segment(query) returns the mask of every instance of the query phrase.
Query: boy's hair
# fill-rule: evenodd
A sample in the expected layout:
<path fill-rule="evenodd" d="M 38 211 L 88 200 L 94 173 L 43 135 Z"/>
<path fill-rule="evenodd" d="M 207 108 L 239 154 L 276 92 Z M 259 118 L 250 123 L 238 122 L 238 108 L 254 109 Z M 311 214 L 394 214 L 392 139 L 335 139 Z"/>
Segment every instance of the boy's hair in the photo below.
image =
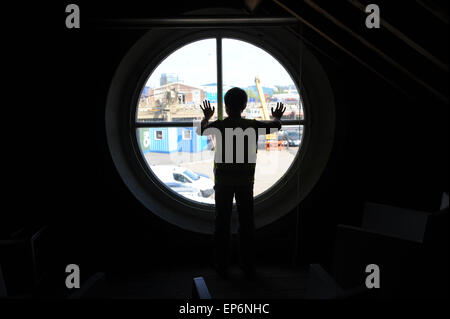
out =
<path fill-rule="evenodd" d="M 226 107 L 230 109 L 230 111 L 234 113 L 243 111 L 245 109 L 248 98 L 246 92 L 240 88 L 236 87 L 233 88 L 229 90 L 228 90 L 224 97 L 224 99 Z"/>

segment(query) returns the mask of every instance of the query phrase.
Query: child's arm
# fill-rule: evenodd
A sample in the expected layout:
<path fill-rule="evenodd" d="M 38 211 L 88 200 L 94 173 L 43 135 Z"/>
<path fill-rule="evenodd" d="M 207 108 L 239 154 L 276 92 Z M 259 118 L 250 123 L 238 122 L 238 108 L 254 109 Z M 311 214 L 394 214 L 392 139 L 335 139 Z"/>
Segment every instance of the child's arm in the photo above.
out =
<path fill-rule="evenodd" d="M 275 128 L 279 130 L 281 129 L 281 118 L 286 109 L 285 106 L 283 109 L 283 103 L 279 102 L 277 105 L 275 110 L 273 110 L 273 106 L 271 109 L 273 118 L 275 118 L 271 121 L 257 121 L 258 125 L 257 124 L 258 128 L 267 128 L 265 129 Z"/>
<path fill-rule="evenodd" d="M 202 135 L 204 130 L 205 130 L 209 123 L 209 119 L 213 116 L 215 109 L 215 107 L 211 108 L 210 101 L 206 100 L 204 101 L 203 102 L 203 108 L 200 104 L 200 108 L 202 109 L 204 116 L 204 117 L 201 122 L 201 135 Z"/>
<path fill-rule="evenodd" d="M 275 111 L 273 110 L 273 106 L 271 109 L 274 120 L 280 122 L 280 120 L 284 113 L 286 109 L 286 107 L 283 108 L 283 103 L 279 102 L 276 107 Z"/>

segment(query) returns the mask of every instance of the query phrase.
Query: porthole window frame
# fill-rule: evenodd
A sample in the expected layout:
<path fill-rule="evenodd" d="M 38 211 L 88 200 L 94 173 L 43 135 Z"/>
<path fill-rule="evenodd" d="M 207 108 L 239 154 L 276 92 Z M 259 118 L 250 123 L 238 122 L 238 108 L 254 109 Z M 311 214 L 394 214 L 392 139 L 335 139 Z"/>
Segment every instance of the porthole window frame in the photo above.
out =
<path fill-rule="evenodd" d="M 304 86 L 306 73 L 295 66 L 295 58 L 289 55 L 273 32 L 284 30 L 271 27 L 240 30 L 233 28 L 228 29 L 192 30 L 150 30 L 132 47 L 119 66 L 112 82 L 108 97 L 105 118 L 108 143 L 113 160 L 122 178 L 133 193 L 149 210 L 169 222 L 185 229 L 202 233 L 213 233 L 214 205 L 198 203 L 183 197 L 168 189 L 149 169 L 139 147 L 136 125 L 136 116 L 138 101 L 143 87 L 150 74 L 167 56 L 186 45 L 196 41 L 220 37 L 244 41 L 263 49 L 279 61 L 292 78 L 303 100 L 303 108 L 305 122 L 301 145 L 290 167 L 281 179 L 255 199 L 255 224 L 257 228 L 264 226 L 283 216 L 293 209 L 306 195 L 317 181 L 326 164 L 334 136 L 334 101 L 330 85 L 323 69 L 307 48 L 297 42 L 297 58 L 301 58 L 303 67 L 307 67 L 305 59 L 310 60 L 320 75 L 318 81 L 324 85 L 328 105 L 328 124 L 326 137 L 321 139 L 327 150 L 321 157 L 319 172 L 308 185 L 298 185 L 294 193 L 292 187 L 292 181 L 296 180 L 299 184 L 301 165 L 310 150 L 311 138 L 320 135 L 309 129 L 315 122 L 315 111 L 311 108 L 308 86 Z M 287 186 L 290 194 L 296 193 L 288 202 L 281 197 Z M 149 50 L 158 42 L 160 50 L 155 51 Z M 237 222 L 233 217 L 234 230 Z M 279 211 L 273 210 L 274 206 L 278 207 Z M 299 80 L 301 74 L 303 82 Z"/>

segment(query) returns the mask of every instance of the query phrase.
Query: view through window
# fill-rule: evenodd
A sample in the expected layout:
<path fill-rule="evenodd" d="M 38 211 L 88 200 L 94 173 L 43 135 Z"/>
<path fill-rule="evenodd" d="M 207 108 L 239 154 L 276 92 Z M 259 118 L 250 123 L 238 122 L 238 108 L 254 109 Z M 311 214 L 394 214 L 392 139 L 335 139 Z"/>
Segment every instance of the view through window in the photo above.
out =
<path fill-rule="evenodd" d="M 218 120 L 218 99 L 222 98 L 231 87 L 240 87 L 248 93 L 248 104 L 242 116 L 249 119 L 272 120 L 270 109 L 275 107 L 278 102 L 283 102 L 286 110 L 282 119 L 282 129 L 278 133 L 259 136 L 254 189 L 254 196 L 258 196 L 275 184 L 288 170 L 301 146 L 304 126 L 300 124 L 303 119 L 303 110 L 300 93 L 286 70 L 274 57 L 259 47 L 244 41 L 226 38 L 219 40 L 222 44 L 222 96 L 218 98 L 217 60 L 217 39 L 213 38 L 191 43 L 180 48 L 167 57 L 150 75 L 141 93 L 136 114 L 138 144 L 148 166 L 155 176 L 168 188 L 180 195 L 200 203 L 214 204 L 214 185 L 213 166 L 215 141 L 212 136 L 200 136 L 192 123 L 204 118 L 200 106 L 203 100 L 209 100 L 216 111 L 211 121 Z"/>

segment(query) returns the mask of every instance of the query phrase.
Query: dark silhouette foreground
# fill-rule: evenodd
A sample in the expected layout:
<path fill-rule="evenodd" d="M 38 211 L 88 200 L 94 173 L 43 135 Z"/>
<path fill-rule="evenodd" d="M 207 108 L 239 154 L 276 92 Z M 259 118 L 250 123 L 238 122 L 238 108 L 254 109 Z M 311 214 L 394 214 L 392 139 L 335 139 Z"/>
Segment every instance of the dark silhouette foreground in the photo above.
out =
<path fill-rule="evenodd" d="M 233 202 L 233 197 L 235 197 L 239 220 L 239 233 L 240 262 L 243 269 L 248 276 L 254 276 L 254 231 L 253 196 L 254 176 L 256 163 L 250 159 L 256 158 L 258 133 L 266 134 L 274 129 L 278 130 L 282 127 L 280 120 L 285 110 L 282 103 L 278 103 L 276 109 L 272 111 L 273 121 L 262 122 L 262 121 L 244 119 L 240 116 L 247 104 L 247 93 L 239 88 L 232 88 L 224 95 L 227 118 L 209 123 L 209 119 L 213 116 L 215 108 L 211 108 L 210 101 L 204 101 L 201 107 L 204 114 L 204 118 L 201 123 L 201 134 L 208 134 L 212 131 L 216 133 L 216 144 L 221 145 L 221 150 L 216 149 L 216 156 L 214 164 L 215 194 L 216 209 L 215 214 L 214 248 L 214 266 L 221 275 L 226 277 L 230 261 L 230 242 L 231 232 L 230 227 Z M 236 129 L 240 128 L 244 131 L 249 128 L 254 130 L 255 141 L 249 140 L 249 136 L 236 136 L 231 139 L 226 139 L 226 128 Z M 242 137 L 244 147 L 236 149 L 237 140 Z M 225 153 L 231 149 L 226 147 L 227 143 L 232 143 L 232 157 Z M 239 160 L 239 152 L 243 152 L 243 162 Z M 222 151 L 222 159 L 218 158 L 217 152 Z M 222 144 L 217 144 L 217 140 L 221 138 Z M 216 129 L 207 131 L 207 129 Z"/>

